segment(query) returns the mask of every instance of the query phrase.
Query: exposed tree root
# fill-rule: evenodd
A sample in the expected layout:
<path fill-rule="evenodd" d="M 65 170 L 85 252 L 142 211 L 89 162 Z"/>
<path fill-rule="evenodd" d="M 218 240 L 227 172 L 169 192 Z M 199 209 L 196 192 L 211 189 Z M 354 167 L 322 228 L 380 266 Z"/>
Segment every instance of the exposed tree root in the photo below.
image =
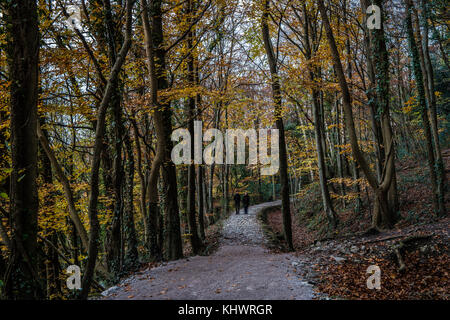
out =
<path fill-rule="evenodd" d="M 409 247 L 410 249 L 410 244 L 418 240 L 426 240 L 432 237 L 430 236 L 432 235 L 413 235 L 403 240 L 401 240 L 393 246 L 393 250 L 397 259 L 398 265 L 399 263 L 399 267 L 398 272 L 402 272 L 406 269 L 406 265 L 402 256 L 402 252 L 405 248 L 406 251 Z"/>

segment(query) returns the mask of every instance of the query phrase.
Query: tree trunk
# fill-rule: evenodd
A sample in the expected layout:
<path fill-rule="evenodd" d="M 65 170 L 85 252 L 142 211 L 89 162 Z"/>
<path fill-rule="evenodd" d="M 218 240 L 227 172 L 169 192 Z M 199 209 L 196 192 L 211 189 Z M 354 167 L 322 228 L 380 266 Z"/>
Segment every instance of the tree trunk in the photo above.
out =
<path fill-rule="evenodd" d="M 324 141 L 320 138 L 322 135 L 322 127 L 320 123 L 319 109 L 318 102 L 318 93 L 314 88 L 312 93 L 313 105 L 313 110 L 316 148 L 318 160 L 319 178 L 324 209 L 330 224 L 333 229 L 337 228 L 338 220 L 336 212 L 334 210 L 329 191 L 328 187 L 328 183 L 326 174 L 326 170 L 325 157 L 322 142 Z M 311 82 L 315 78 L 310 71 Z"/>
<path fill-rule="evenodd" d="M 204 176 L 203 169 L 204 169 L 202 165 L 201 164 L 198 168 L 198 194 L 199 214 L 198 213 L 199 231 L 200 237 L 203 241 L 205 238 L 205 231 L 204 212 L 204 194 L 203 190 L 204 184 Z"/>
<path fill-rule="evenodd" d="M 195 197 L 196 193 L 196 172 L 194 160 L 195 149 L 193 141 L 194 137 L 194 123 L 196 111 L 196 98 L 192 95 L 187 98 L 188 110 L 188 128 L 191 138 L 191 143 L 190 147 L 191 151 L 191 159 L 188 169 L 188 192 L 187 211 L 190 234 L 190 241 L 193 253 L 197 254 L 200 252 L 203 245 L 198 233 L 196 217 L 196 207 L 195 205 L 196 201 Z M 187 49 L 189 53 L 187 59 L 187 81 L 189 86 L 196 86 L 196 80 L 194 61 L 194 31 L 191 29 L 188 33 L 186 41 L 187 43 Z M 190 0 L 186 4 L 187 8 L 186 13 L 188 16 L 188 23 L 192 24 L 194 9 L 194 2 Z"/>
<path fill-rule="evenodd" d="M 161 0 L 152 0 L 150 8 L 151 22 L 151 28 L 149 21 L 149 15 L 147 11 L 147 0 L 141 0 L 142 17 L 144 28 L 145 47 L 147 56 L 147 62 L 150 74 L 151 82 L 151 99 L 154 109 L 153 117 L 157 140 L 157 153 L 153 162 L 149 182 L 150 197 L 157 192 L 157 184 L 160 166 L 162 166 L 163 188 L 163 192 L 167 195 L 165 206 L 165 233 L 164 237 L 165 243 L 165 254 L 167 259 L 172 260 L 178 259 L 183 256 L 182 249 L 178 200 L 178 196 L 175 165 L 171 159 L 172 142 L 171 138 L 172 128 L 170 102 L 164 102 L 158 101 L 158 91 L 167 89 L 168 85 L 166 75 L 165 54 L 162 23 L 162 19 Z"/>
<path fill-rule="evenodd" d="M 134 177 L 135 165 L 132 144 L 127 134 L 125 137 L 125 143 L 127 155 L 126 170 L 125 201 L 124 216 L 123 223 L 125 238 L 125 244 L 126 246 L 124 260 L 124 271 L 135 270 L 139 265 L 139 258 L 137 248 L 137 239 L 134 218 Z"/>
<path fill-rule="evenodd" d="M 329 45 L 331 50 L 331 54 L 334 66 L 343 97 L 343 106 L 345 118 L 345 122 L 349 137 L 352 150 L 353 156 L 359 164 L 375 194 L 380 205 L 382 220 L 382 224 L 388 228 L 392 227 L 391 212 L 387 198 L 387 192 L 390 186 L 392 179 L 393 170 L 394 162 L 393 164 L 392 148 L 393 141 L 391 140 L 387 146 L 387 150 L 384 170 L 384 177 L 380 184 L 378 182 L 359 146 L 359 145 L 353 118 L 352 104 L 352 100 L 341 62 L 339 54 L 323 0 L 319 0 L 318 4 Z"/>
<path fill-rule="evenodd" d="M 44 251 L 46 256 L 45 263 L 46 278 L 47 282 L 46 288 L 46 296 L 48 300 L 60 299 L 62 294 L 61 290 L 60 271 L 60 267 L 58 258 L 58 254 L 54 248 L 46 243 L 44 247 Z M 47 189 L 48 193 L 45 198 L 44 201 L 45 206 L 50 207 L 54 207 L 54 200 L 55 192 L 53 188 L 53 180 L 51 160 L 50 160 L 41 146 L 39 151 L 41 166 L 41 174 L 44 185 L 42 186 Z M 47 240 L 53 243 L 57 243 L 57 237 L 56 230 L 49 229 L 45 230 Z M 45 124 L 45 117 L 41 117 L 40 120 L 41 124 Z M 43 129 L 43 134 L 47 137 L 47 132 Z"/>
<path fill-rule="evenodd" d="M 424 30 L 424 34 L 422 40 L 422 44 L 424 60 L 424 65 L 428 80 L 427 86 L 429 93 L 429 106 L 431 125 L 431 129 L 433 138 L 436 164 L 437 185 L 438 201 L 438 214 L 442 216 L 446 215 L 445 198 L 445 189 L 446 179 L 444 163 L 440 143 L 438 125 L 436 105 L 436 97 L 434 81 L 434 73 L 429 51 L 428 36 L 429 38 L 429 26 L 428 22 L 429 12 L 429 4 L 427 4 L 425 0 L 421 0 L 422 14 L 422 23 Z"/>
<path fill-rule="evenodd" d="M 277 63 L 270 37 L 268 21 L 269 0 L 265 0 L 264 10 L 261 23 L 263 40 L 266 53 L 270 68 L 272 87 L 272 93 L 275 106 L 275 112 L 276 126 L 279 131 L 279 153 L 281 190 L 282 202 L 283 226 L 285 239 L 290 250 L 293 250 L 290 205 L 289 180 L 287 166 L 287 155 L 284 126 L 282 116 L 282 98 L 279 77 L 277 71 Z"/>
<path fill-rule="evenodd" d="M 114 89 L 112 94 L 110 103 L 112 132 L 110 140 L 112 144 L 112 148 L 111 152 L 113 164 L 111 179 L 112 177 L 113 206 L 112 219 L 108 237 L 106 258 L 109 272 L 115 282 L 119 279 L 123 263 L 123 257 L 122 244 L 123 242 L 121 233 L 124 207 L 123 190 L 124 173 L 122 163 L 122 145 L 123 137 L 122 102 L 122 87 L 120 79 L 116 78 L 112 85 Z M 113 15 L 110 0 L 103 0 L 105 16 L 105 27 L 107 38 L 109 63 L 112 68 L 117 58 L 117 47 L 121 39 L 120 33 L 116 32 L 117 28 Z M 108 152 L 104 148 L 103 153 Z"/>
<path fill-rule="evenodd" d="M 37 236 L 38 227 L 37 222 L 38 204 L 37 181 L 37 149 L 38 143 L 36 134 L 37 122 L 38 82 L 39 38 L 37 7 L 36 1 L 30 0 L 25 0 L 20 3 L 12 2 L 6 5 L 6 16 L 9 35 L 7 39 L 7 50 L 9 70 L 10 91 L 11 139 L 11 151 L 12 165 L 10 193 L 10 225 L 12 229 L 12 250 L 8 267 L 5 278 L 6 293 L 7 299 L 39 299 L 44 297 L 44 287 L 39 277 L 37 268 L 39 264 Z"/>
<path fill-rule="evenodd" d="M 214 212 L 214 199 L 213 188 L 214 180 L 215 166 L 215 162 L 213 162 L 210 167 L 209 181 L 208 188 L 208 210 L 207 208 L 208 213 L 212 215 Z M 217 128 L 220 120 L 220 112 L 221 102 L 216 108 L 214 111 L 214 128 Z M 211 156 L 215 156 L 214 154 Z"/>
<path fill-rule="evenodd" d="M 347 13 L 347 2 L 344 0 L 343 4 L 344 8 L 344 19 L 345 31 L 347 35 L 346 43 L 347 65 L 347 75 L 352 83 L 352 60 L 351 51 L 350 38 L 348 26 Z M 361 193 L 360 186 L 357 181 L 354 185 L 354 191 L 357 195 L 355 202 L 355 212 L 359 211 L 362 205 L 361 198 Z M 356 182 L 359 178 L 359 170 L 356 163 L 352 160 L 351 167 L 353 178 Z"/>
<path fill-rule="evenodd" d="M 101 154 L 103 147 L 103 140 L 105 129 L 105 120 L 107 108 L 110 104 L 110 100 L 114 89 L 114 82 L 116 81 L 127 54 L 131 45 L 131 30 L 132 24 L 131 17 L 133 0 L 127 0 L 126 5 L 126 32 L 125 39 L 117 58 L 111 70 L 98 112 L 97 117 L 97 122 L 90 180 L 91 189 L 89 199 L 88 214 L 91 227 L 88 252 L 88 257 L 82 282 L 82 290 L 80 294 L 80 299 L 87 299 L 93 279 L 98 252 L 99 229 L 98 210 L 97 206 L 99 193 L 99 173 Z"/>
<path fill-rule="evenodd" d="M 398 209 L 398 201 L 395 164 L 395 154 L 393 142 L 393 135 L 390 118 L 390 98 L 389 85 L 390 81 L 389 76 L 389 58 L 386 46 L 384 31 L 384 12 L 382 9 L 382 23 L 381 28 L 370 31 L 369 42 L 369 46 L 371 50 L 369 50 L 369 58 L 371 69 L 371 81 L 373 86 L 375 86 L 377 108 L 380 114 L 380 127 L 382 139 L 382 145 L 385 147 L 382 153 L 383 157 L 384 166 L 392 166 L 392 174 L 389 182 L 390 186 L 387 192 L 387 197 L 389 204 L 389 215 L 388 220 L 392 222 L 396 221 L 396 216 Z M 382 8 L 384 0 L 377 0 L 375 4 Z M 391 149 L 391 157 L 387 160 L 389 149 Z M 365 0 L 365 8 L 370 4 Z M 382 173 L 380 179 L 386 179 Z"/>
<path fill-rule="evenodd" d="M 416 78 L 416 88 L 417 88 L 419 104 L 421 112 L 422 122 L 424 128 L 428 158 L 428 162 L 430 174 L 433 197 L 433 203 L 435 212 L 439 213 L 439 200 L 437 180 L 435 169 L 435 159 L 433 147 L 432 137 L 428 113 L 428 109 L 425 94 L 424 80 L 420 64 L 420 58 L 418 49 L 414 35 L 413 25 L 412 22 L 413 8 L 411 0 L 405 0 L 406 4 L 406 23 L 408 39 L 412 60 L 412 66 L 415 78 Z"/>
<path fill-rule="evenodd" d="M 318 162 L 319 180 L 321 191 L 323 206 L 331 227 L 334 229 L 337 227 L 338 221 L 337 215 L 334 210 L 329 191 L 327 177 L 327 169 L 325 159 L 326 149 L 325 145 L 324 132 L 325 124 L 324 126 L 323 104 L 319 101 L 320 97 L 320 93 L 315 87 L 310 88 L 313 105 L 313 113 L 316 149 Z M 307 12 L 305 12 L 304 34 L 305 44 L 305 57 L 309 62 L 312 58 L 313 54 L 313 48 L 315 40 L 315 34 L 310 34 L 309 19 Z M 309 79 L 314 85 L 316 76 L 321 71 L 316 68 L 313 71 L 313 67 L 309 66 Z M 306 11 L 305 4 L 303 9 Z"/>
<path fill-rule="evenodd" d="M 37 130 L 37 135 L 39 139 L 41 145 L 45 152 L 47 156 L 50 160 L 54 171 L 60 182 L 63 185 L 64 193 L 66 199 L 70 217 L 78 234 L 79 234 L 84 248 L 87 250 L 89 242 L 87 233 L 82 223 L 76 208 L 75 202 L 70 182 L 67 177 L 64 173 L 62 168 L 57 159 L 51 147 L 47 138 L 42 131 L 38 123 Z"/>

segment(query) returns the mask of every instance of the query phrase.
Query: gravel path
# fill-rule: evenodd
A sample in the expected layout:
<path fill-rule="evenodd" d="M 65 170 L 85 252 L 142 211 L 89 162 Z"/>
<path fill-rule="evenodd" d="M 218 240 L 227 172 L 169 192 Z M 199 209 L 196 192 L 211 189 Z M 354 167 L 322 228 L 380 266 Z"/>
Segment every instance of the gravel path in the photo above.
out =
<path fill-rule="evenodd" d="M 295 268 L 299 266 L 298 258 L 288 254 L 273 254 L 263 247 L 266 240 L 255 215 L 263 208 L 280 205 L 279 201 L 256 205 L 249 208 L 249 215 L 244 215 L 242 209 L 239 215 L 234 214 L 228 218 L 224 225 L 220 246 L 216 253 L 209 256 L 197 256 L 166 263 L 152 269 L 141 272 L 123 281 L 117 286 L 109 289 L 102 293 L 105 299 L 178 299 L 255 300 L 312 299 L 314 295 L 312 286 L 299 278 L 298 273 Z"/>

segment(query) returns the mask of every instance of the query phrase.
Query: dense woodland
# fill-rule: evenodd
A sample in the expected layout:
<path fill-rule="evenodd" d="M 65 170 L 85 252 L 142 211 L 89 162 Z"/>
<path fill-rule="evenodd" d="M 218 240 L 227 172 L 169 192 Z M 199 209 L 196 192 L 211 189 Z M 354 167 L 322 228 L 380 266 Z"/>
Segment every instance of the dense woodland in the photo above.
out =
<path fill-rule="evenodd" d="M 430 191 L 428 201 L 433 219 L 447 216 L 444 152 L 449 145 L 449 14 L 446 0 L 261 0 L 37 0 L 1 1 L 0 11 L 0 295 L 6 299 L 83 299 L 113 284 L 146 263 L 178 259 L 191 254 L 204 254 L 209 245 L 207 231 L 232 211 L 232 194 L 248 191 L 254 204 L 282 198 L 283 236 L 289 249 L 294 250 L 291 227 L 307 190 L 315 188 L 321 203 L 314 215 L 324 217 L 324 235 L 332 237 L 340 232 L 342 211 L 368 212 L 366 233 L 392 229 L 403 218 L 397 169 L 406 158 L 423 166 L 424 184 Z M 171 159 L 173 130 L 186 127 L 193 136 L 195 121 L 202 121 L 204 131 L 209 128 L 277 128 L 279 132 L 279 171 L 273 177 L 260 175 L 260 165 L 195 164 L 175 165 Z M 68 290 L 65 284 L 67 266 L 80 265 L 82 273 L 81 291 Z M 381 8 L 381 28 L 368 29 L 366 9 L 373 3 Z"/>

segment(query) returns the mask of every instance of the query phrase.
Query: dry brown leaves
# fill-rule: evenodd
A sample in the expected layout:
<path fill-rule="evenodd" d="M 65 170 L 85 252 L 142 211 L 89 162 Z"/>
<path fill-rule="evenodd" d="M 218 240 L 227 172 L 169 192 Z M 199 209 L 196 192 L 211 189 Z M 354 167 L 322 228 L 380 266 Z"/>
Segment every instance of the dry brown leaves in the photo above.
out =
<path fill-rule="evenodd" d="M 393 260 L 388 258 L 384 258 L 370 257 L 359 262 L 350 261 L 336 265 L 316 266 L 315 270 L 320 274 L 320 282 L 318 285 L 318 291 L 326 293 L 332 297 L 337 297 L 349 299 L 380 300 L 441 299 L 439 300 L 448 300 L 450 291 L 449 276 L 449 257 L 447 253 L 437 254 L 431 257 L 425 257 L 418 250 L 404 254 L 404 258 L 407 268 L 404 272 L 399 272 L 397 263 Z M 376 265 L 380 267 L 381 271 L 381 290 L 368 289 L 366 282 L 369 276 L 366 272 L 368 265 Z"/>

